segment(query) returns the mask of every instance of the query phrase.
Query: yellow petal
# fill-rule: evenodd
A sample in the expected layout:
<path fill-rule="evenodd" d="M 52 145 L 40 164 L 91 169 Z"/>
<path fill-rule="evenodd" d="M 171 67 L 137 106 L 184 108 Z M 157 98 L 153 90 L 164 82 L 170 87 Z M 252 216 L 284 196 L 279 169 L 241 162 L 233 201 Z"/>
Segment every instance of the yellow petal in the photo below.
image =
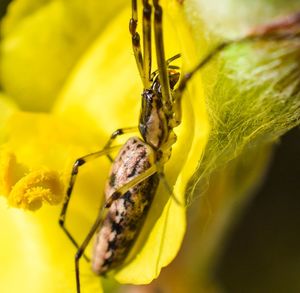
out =
<path fill-rule="evenodd" d="M 94 38 L 96 34 L 104 28 L 107 21 L 111 19 L 113 12 L 123 5 L 123 0 L 114 1 L 108 5 L 106 2 L 89 0 L 84 2 L 80 0 L 68 1 L 41 1 L 25 0 L 21 1 L 12 1 L 2 25 L 1 54 L 1 63 L 0 70 L 3 89 L 13 97 L 23 110 L 44 111 L 49 111 L 68 74 L 75 64 L 78 58 Z"/>
<path fill-rule="evenodd" d="M 71 247 L 68 239 L 59 227 L 57 219 L 60 208 L 46 207 L 35 213 L 26 213 L 17 209 L 9 208 L 3 198 L 0 198 L 0 219 L 1 225 L 0 240 L 1 244 L 0 257 L 1 264 L 0 271 L 1 292 L 48 293 L 55 293 L 76 292 L 74 269 L 74 261 L 75 249 Z M 102 292 L 98 278 L 86 278 L 90 271 L 90 266 L 83 261 L 81 267 L 83 285 L 86 292 Z"/>
<path fill-rule="evenodd" d="M 17 107 L 10 97 L 6 96 L 4 93 L 0 92 L 0 113 L 1 111 L 0 120 L 0 143 L 3 143 L 7 137 L 8 133 L 7 132 L 6 126 L 6 122 L 9 118 L 17 109 Z"/>
<path fill-rule="evenodd" d="M 50 204 L 58 204 L 63 200 L 65 186 L 71 171 L 71 166 L 77 157 L 90 151 L 91 148 L 97 149 L 96 141 L 101 141 L 100 137 L 95 137 L 84 129 L 82 134 L 80 128 L 73 125 L 68 124 L 63 120 L 47 114 L 37 114 L 18 112 L 14 112 L 6 122 L 6 130 L 9 134 L 6 139 L 0 150 L 0 189 L 2 194 L 8 197 L 9 201 L 13 206 L 17 206 L 26 209 L 38 209 L 44 201 Z"/>
<path fill-rule="evenodd" d="M 122 283 L 132 283 L 139 284 L 148 283 L 158 276 L 162 267 L 168 265 L 175 257 L 180 247 L 185 231 L 186 222 L 184 205 L 186 184 L 196 167 L 206 142 L 209 129 L 204 104 L 201 81 L 198 75 L 189 85 L 189 94 L 185 94 L 183 101 L 183 124 L 175 130 L 179 137 L 174 147 L 171 159 L 166 165 L 166 177 L 170 186 L 174 186 L 175 197 L 183 203 L 182 207 L 175 203 L 172 198 L 166 191 L 163 185 L 159 188 L 142 231 L 124 264 L 123 268 L 116 272 L 115 278 Z M 127 9 L 119 14 L 79 62 L 71 75 L 54 108 L 56 114 L 63 115 L 74 123 L 81 117 L 89 117 L 92 124 L 96 125 L 109 136 L 112 132 L 118 128 L 137 125 L 140 106 L 140 95 L 142 91 L 142 86 L 132 52 L 129 33 L 124 34 L 124 29 L 127 25 L 131 12 Z M 166 54 L 168 58 L 182 51 L 183 60 L 189 60 L 183 66 L 190 69 L 198 60 L 195 53 L 191 36 L 187 27 L 183 25 L 184 19 L 180 9 L 175 2 L 171 1 L 168 5 L 165 21 L 166 29 Z M 180 25 L 174 27 L 174 18 Z M 118 47 L 118 55 L 114 54 Z M 181 41 L 180 46 L 177 39 Z M 154 61 L 154 70 L 156 66 Z"/>
<path fill-rule="evenodd" d="M 59 197 L 57 193 L 61 184 L 65 184 L 64 171 L 70 158 L 75 159 L 75 154 L 87 154 L 89 149 L 94 151 L 103 145 L 103 136 L 95 137 L 95 133 L 106 133 L 107 137 L 117 128 L 130 126 L 138 124 L 138 114 L 140 107 L 140 96 L 142 88 L 131 49 L 129 33 L 124 34 L 124 27 L 128 27 L 128 20 L 132 12 L 128 9 L 122 12 L 78 62 L 68 80 L 55 105 L 55 113 L 65 118 L 37 115 L 28 120 L 22 115 L 12 120 L 11 129 L 12 137 L 8 140 L 6 152 L 12 163 L 15 156 L 15 162 L 21 171 L 23 165 L 25 171 L 7 189 L 15 188 L 16 192 L 11 192 L 12 199 L 20 205 L 35 209 L 42 201 L 36 195 L 42 195 L 44 201 L 57 202 Z M 115 276 L 119 282 L 148 283 L 159 274 L 161 268 L 169 264 L 176 255 L 180 247 L 185 231 L 186 224 L 184 203 L 185 199 L 185 188 L 188 180 L 195 170 L 206 143 L 209 129 L 203 96 L 201 80 L 197 75 L 194 79 L 189 85 L 189 94 L 185 94 L 183 101 L 183 123 L 176 131 L 179 140 L 174 147 L 171 159 L 166 165 L 166 177 L 170 186 L 174 186 L 174 195 L 183 203 L 182 207 L 175 203 L 162 185 L 158 191 L 143 229 L 124 266 Z M 170 1 L 165 12 L 171 11 L 169 17 L 173 14 L 174 19 L 170 19 L 166 13 L 166 54 L 168 59 L 181 51 L 184 61 L 183 68 L 187 70 L 197 63 L 193 41 L 188 29 L 184 24 L 184 19 L 176 1 Z M 87 210 L 81 204 L 75 207 L 76 215 L 86 216 Z M 88 186 L 83 189 L 78 188 L 74 194 L 80 193 L 82 198 L 86 198 L 90 191 Z M 82 230 L 82 224 L 79 217 L 69 223 Z M 76 141 L 74 131 L 79 138 L 77 142 L 83 152 L 73 150 Z M 64 136 L 71 136 L 72 142 L 66 143 Z M 67 121 L 76 128 L 62 126 Z M 84 140 L 91 135 L 91 142 Z M 51 6 L 51 14 L 56 9 Z M 114 53 L 118 47 L 118 56 Z M 103 184 L 104 178 L 98 181 Z M 56 59 L 50 56 L 49 60 Z"/>

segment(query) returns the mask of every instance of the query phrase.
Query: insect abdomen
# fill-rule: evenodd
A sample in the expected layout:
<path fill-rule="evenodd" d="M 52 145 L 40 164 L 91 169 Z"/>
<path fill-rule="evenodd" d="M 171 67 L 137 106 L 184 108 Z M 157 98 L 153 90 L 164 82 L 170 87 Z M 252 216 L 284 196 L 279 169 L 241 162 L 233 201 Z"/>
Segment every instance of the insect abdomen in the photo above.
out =
<path fill-rule="evenodd" d="M 114 268 L 123 263 L 142 226 L 149 208 L 158 186 L 159 180 L 156 173 L 130 189 L 117 200 L 113 202 L 101 227 L 96 237 L 92 266 L 93 270 L 98 274 L 103 274 L 109 270 Z M 129 139 L 121 149 L 112 166 L 109 179 L 107 184 L 106 193 L 107 198 L 120 187 L 148 169 L 155 161 L 154 153 L 150 146 L 146 144 L 138 138 L 133 137 Z"/>

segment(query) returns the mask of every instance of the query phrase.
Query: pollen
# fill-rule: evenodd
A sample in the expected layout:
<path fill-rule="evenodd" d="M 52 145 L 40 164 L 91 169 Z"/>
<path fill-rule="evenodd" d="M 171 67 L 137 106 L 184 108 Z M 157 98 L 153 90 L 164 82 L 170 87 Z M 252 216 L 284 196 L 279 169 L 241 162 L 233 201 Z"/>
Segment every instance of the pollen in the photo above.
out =
<path fill-rule="evenodd" d="M 2 194 L 8 198 L 8 201 L 11 206 L 33 211 L 39 209 L 43 203 L 47 203 L 53 205 L 60 203 L 62 200 L 64 192 L 64 185 L 60 175 L 57 171 L 50 170 L 46 168 L 42 168 L 33 171 L 27 170 L 25 166 L 17 162 L 15 155 L 9 152 L 5 152 L 1 155 L 0 174 L 0 190 Z"/>

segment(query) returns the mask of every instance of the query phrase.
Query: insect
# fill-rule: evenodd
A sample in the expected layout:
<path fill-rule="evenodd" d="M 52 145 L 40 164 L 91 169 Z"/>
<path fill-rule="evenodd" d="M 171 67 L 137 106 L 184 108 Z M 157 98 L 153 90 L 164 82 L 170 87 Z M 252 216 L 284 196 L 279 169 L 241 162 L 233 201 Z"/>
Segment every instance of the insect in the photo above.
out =
<path fill-rule="evenodd" d="M 143 85 L 141 112 L 138 127 L 122 128 L 114 132 L 102 150 L 83 156 L 75 161 L 59 221 L 61 227 L 78 250 L 75 256 L 75 267 L 77 292 L 80 292 L 79 261 L 84 254 L 85 249 L 93 236 L 96 234 L 96 240 L 91 261 L 93 271 L 100 276 L 119 266 L 123 263 L 137 236 L 145 220 L 148 211 L 160 181 L 162 181 L 170 194 L 176 200 L 164 176 L 164 166 L 171 156 L 172 146 L 176 141 L 176 136 L 173 129 L 181 123 L 181 99 L 187 83 L 197 71 L 210 61 L 215 55 L 231 43 L 222 43 L 203 59 L 193 70 L 186 74 L 180 74 L 180 68 L 171 65 L 172 61 L 180 57 L 179 53 L 166 61 L 164 48 L 162 18 L 163 12 L 158 0 L 149 1 L 143 0 L 143 46 L 141 46 L 140 36 L 137 31 L 138 17 L 137 0 L 132 0 L 132 16 L 129 23 L 129 28 L 132 40 L 132 46 L 137 66 Z M 106 201 L 90 231 L 81 245 L 78 244 L 65 226 L 65 219 L 68 206 L 79 169 L 83 165 L 101 156 L 108 156 L 112 163 L 105 190 Z M 114 140 L 119 136 L 139 130 L 140 136 L 130 137 L 123 146 L 113 146 Z M 155 46 L 158 70 L 152 73 L 152 29 L 154 32 Z M 110 157 L 111 153 L 119 148 L 119 152 L 114 160 Z M 251 36 L 242 40 L 252 39 Z"/>

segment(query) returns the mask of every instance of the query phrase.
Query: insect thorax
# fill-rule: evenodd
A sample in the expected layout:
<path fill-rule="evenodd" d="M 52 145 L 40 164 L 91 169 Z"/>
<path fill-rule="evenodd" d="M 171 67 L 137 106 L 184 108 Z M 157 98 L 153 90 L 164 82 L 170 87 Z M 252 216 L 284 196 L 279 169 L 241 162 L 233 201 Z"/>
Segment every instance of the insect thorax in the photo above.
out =
<path fill-rule="evenodd" d="M 163 103 L 163 99 L 161 91 L 161 85 L 157 74 L 150 89 L 145 89 L 142 94 L 142 104 L 139 123 L 139 129 L 142 136 L 145 142 L 152 146 L 154 149 L 158 149 L 168 141 L 170 137 L 170 135 L 174 135 L 172 126 L 170 122 L 173 118 L 172 105 L 166 105 Z M 171 89 L 172 91 L 177 82 L 179 78 L 179 73 L 173 71 L 169 71 L 169 76 Z"/>

